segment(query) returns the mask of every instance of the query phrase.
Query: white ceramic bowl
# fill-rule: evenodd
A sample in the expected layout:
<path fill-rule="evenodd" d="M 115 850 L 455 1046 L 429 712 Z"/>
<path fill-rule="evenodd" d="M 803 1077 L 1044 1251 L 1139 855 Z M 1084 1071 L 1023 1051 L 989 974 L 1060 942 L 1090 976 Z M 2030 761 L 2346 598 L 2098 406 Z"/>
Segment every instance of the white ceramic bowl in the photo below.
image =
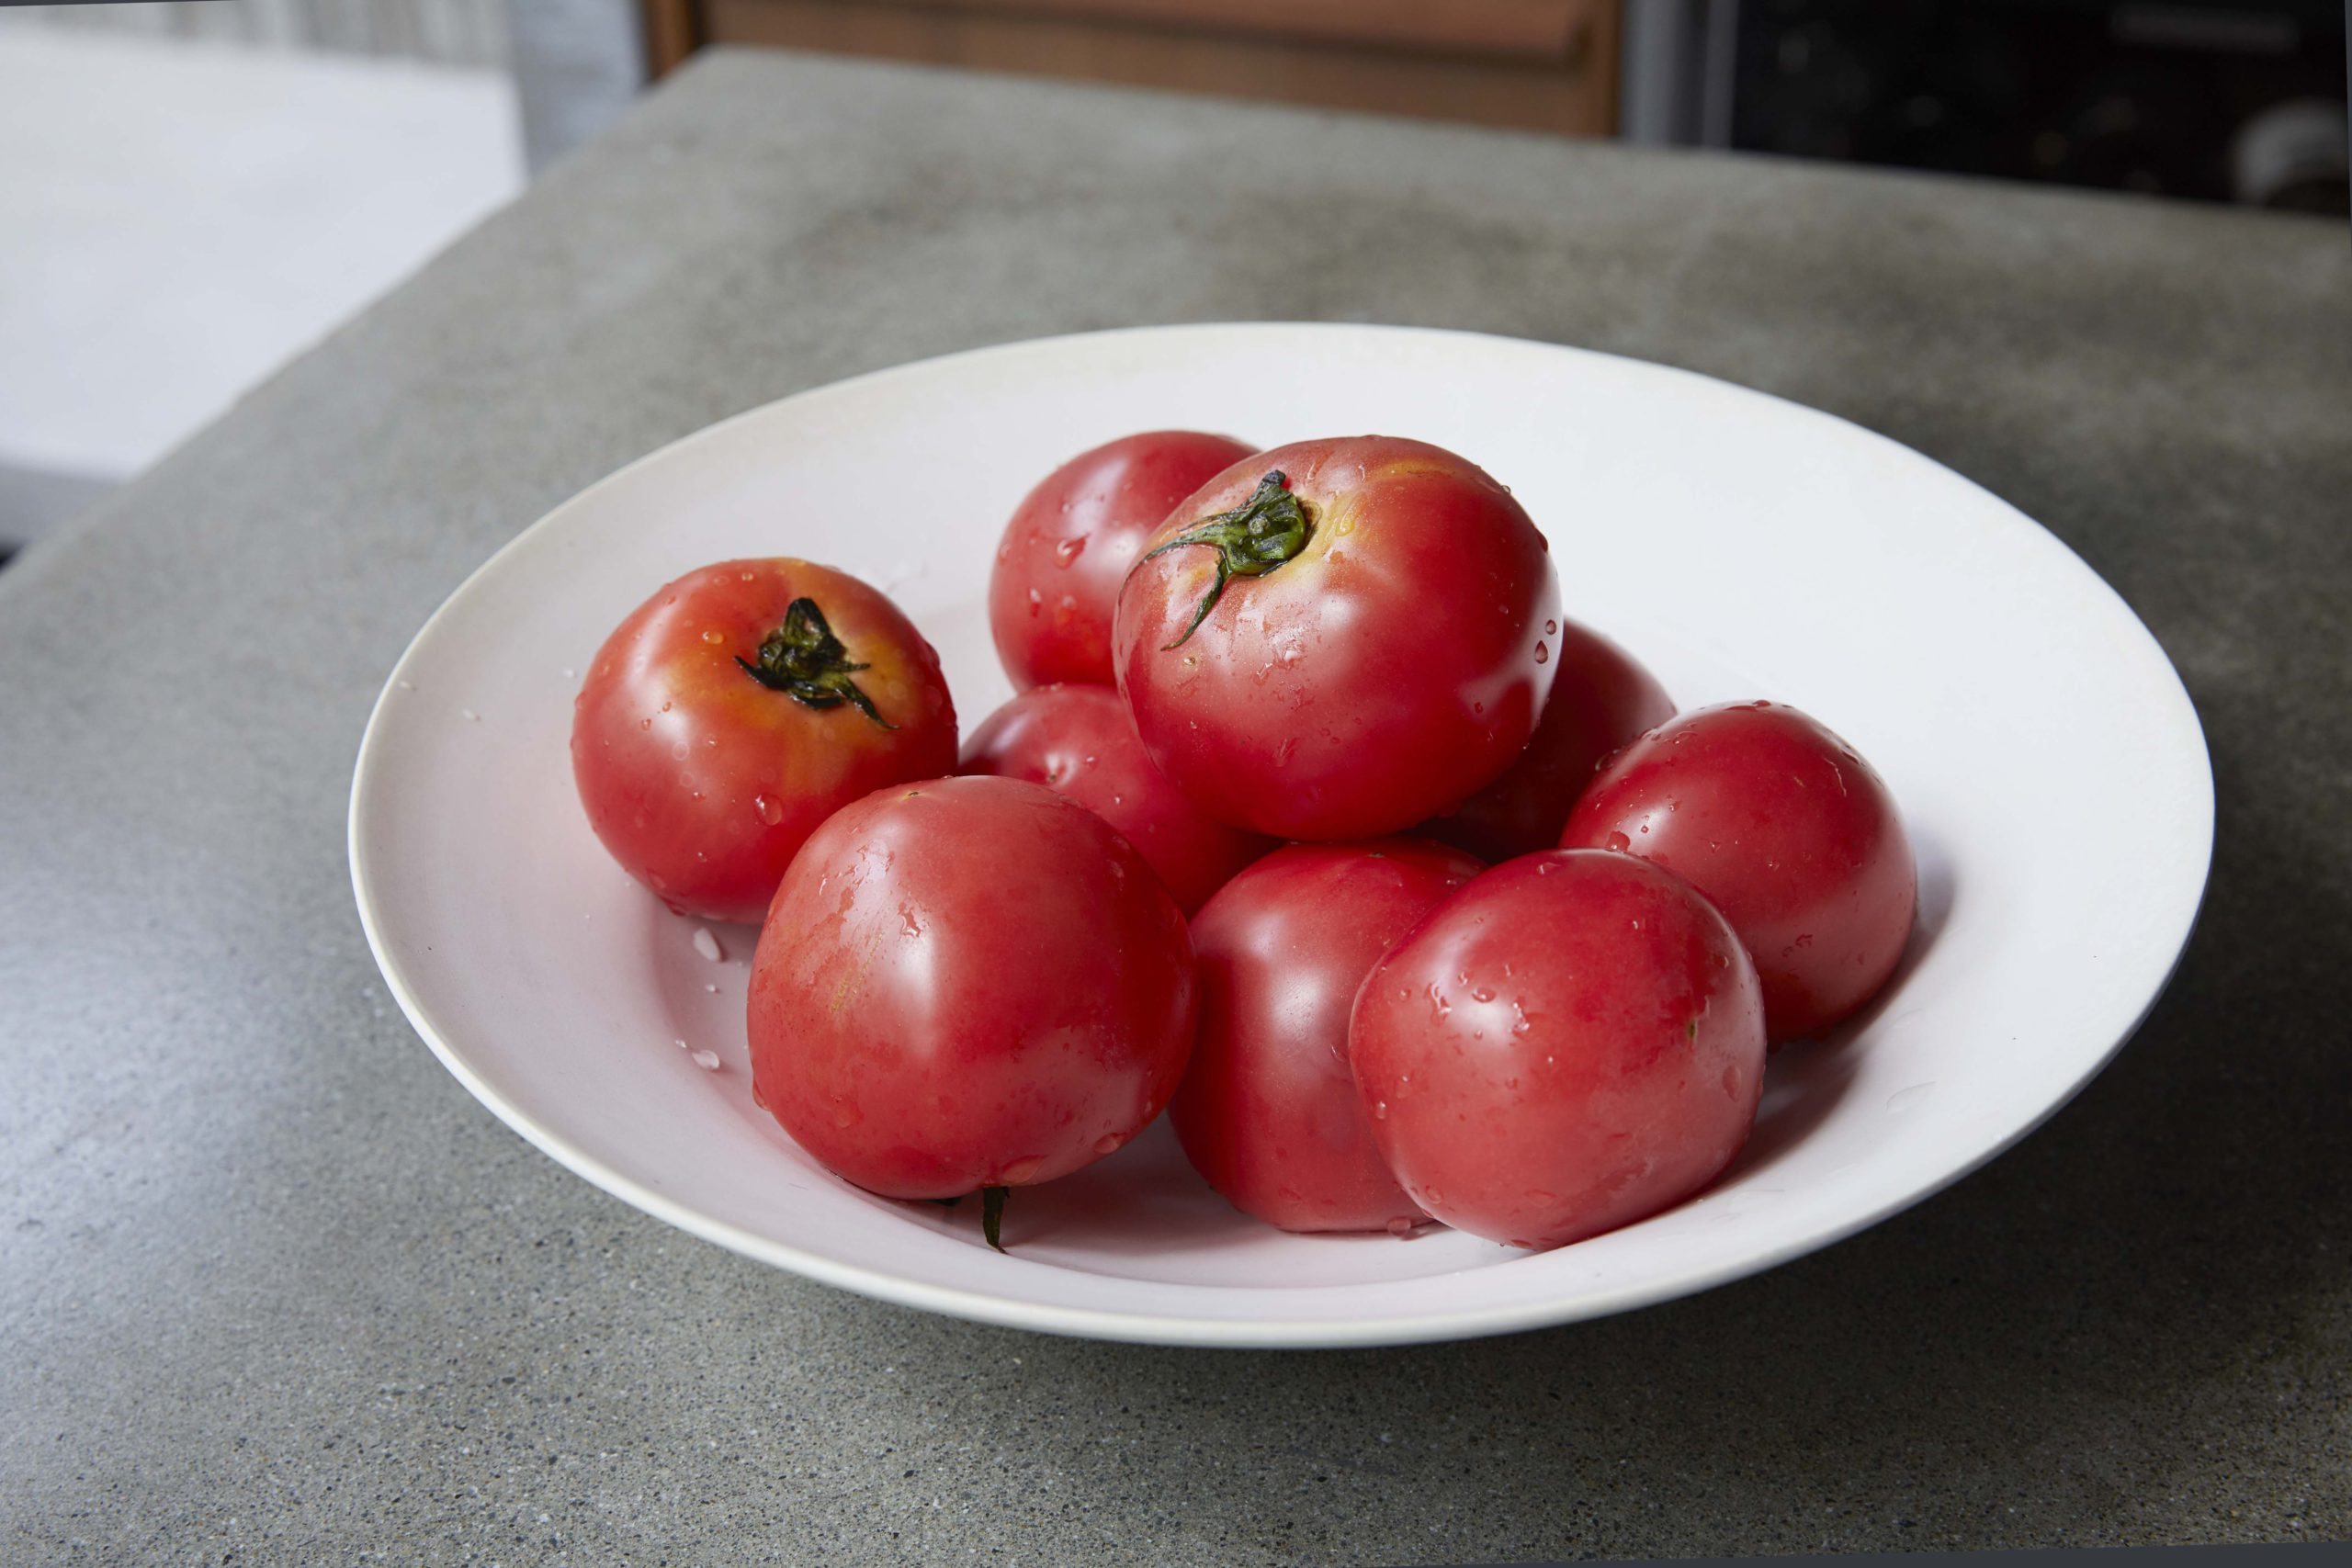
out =
<path fill-rule="evenodd" d="M 2119 598 L 2056 539 L 2005 503 L 1922 456 L 1833 417 L 1695 375 L 1564 347 L 1453 333 L 1344 325 L 1235 325 L 1141 329 L 1007 345 L 868 375 L 752 411 L 650 455 L 568 502 L 498 553 L 424 626 L 386 685 L 361 747 L 349 822 L 355 887 L 370 943 L 401 1008 L 453 1075 L 517 1132 L 582 1177 L 661 1219 L 753 1258 L 856 1292 L 974 1319 L 1097 1337 L 1204 1345 L 1332 1346 L 1442 1339 L 1559 1323 L 1661 1301 L 1747 1275 L 1852 1234 L 1951 1182 L 2026 1134 L 2078 1089 L 2129 1036 L 2169 976 L 2199 904 L 2212 837 L 2211 773 L 2196 714 L 2161 649 Z M 751 1100 L 741 1011 L 752 930 L 718 929 L 721 960 L 605 857 L 574 800 L 566 742 L 576 675 L 623 615 L 682 570 L 733 555 L 797 554 L 851 570 L 892 593 L 940 649 L 967 728 L 1010 694 L 989 642 L 983 594 L 997 534 L 1023 491 L 1065 457 L 1116 434 L 1182 425 L 1264 443 L 1375 431 L 1425 438 L 1464 454 L 1512 486 L 1553 541 L 1568 613 L 1625 641 L 1687 706 L 1759 694 L 1797 704 L 1845 736 L 1882 770 L 1905 810 L 1918 854 L 1922 908 L 1911 952 L 1883 1000 L 1827 1043 L 1776 1057 L 1755 1138 L 1731 1173 L 1704 1196 L 1647 1222 L 1546 1255 L 1523 1255 L 1458 1234 L 1292 1237 L 1235 1213 L 1191 1173 L 1163 1123 L 1086 1173 L 1015 1197 L 1006 1257 L 982 1246 L 974 1213 L 872 1198 L 817 1168 Z"/>

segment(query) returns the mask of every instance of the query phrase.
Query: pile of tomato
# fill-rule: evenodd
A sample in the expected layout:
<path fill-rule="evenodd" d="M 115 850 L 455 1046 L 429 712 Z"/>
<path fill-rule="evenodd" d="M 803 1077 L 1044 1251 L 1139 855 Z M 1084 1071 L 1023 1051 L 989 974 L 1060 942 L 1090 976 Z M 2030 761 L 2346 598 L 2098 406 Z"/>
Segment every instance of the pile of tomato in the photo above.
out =
<path fill-rule="evenodd" d="M 761 925 L 747 1007 L 754 1095 L 804 1150 L 847 1181 L 894 1199 L 950 1201 L 978 1190 L 996 1243 L 1005 1190 L 1059 1179 L 1118 1150 L 1165 1110 L 1198 1173 L 1240 1210 L 1288 1231 L 1409 1231 L 1434 1220 L 1515 1247 L 1551 1248 L 1647 1217 L 1704 1189 L 1736 1156 L 1752 1129 L 1770 1046 L 1826 1030 L 1861 1008 L 1896 967 L 1913 922 L 1916 874 L 1902 822 L 1882 778 L 1848 744 L 1797 709 L 1763 701 L 1682 712 L 1628 651 L 1564 616 L 1547 538 L 1505 486 L 1446 449 L 1388 436 L 1315 440 L 1262 451 L 1215 434 L 1154 431 L 1089 450 L 1043 479 L 1009 522 L 988 585 L 994 642 L 1018 693 L 964 741 L 936 653 L 885 594 L 844 573 L 788 558 L 723 561 L 666 585 L 611 635 L 577 699 L 571 750 L 581 801 L 606 849 L 676 911 Z"/>

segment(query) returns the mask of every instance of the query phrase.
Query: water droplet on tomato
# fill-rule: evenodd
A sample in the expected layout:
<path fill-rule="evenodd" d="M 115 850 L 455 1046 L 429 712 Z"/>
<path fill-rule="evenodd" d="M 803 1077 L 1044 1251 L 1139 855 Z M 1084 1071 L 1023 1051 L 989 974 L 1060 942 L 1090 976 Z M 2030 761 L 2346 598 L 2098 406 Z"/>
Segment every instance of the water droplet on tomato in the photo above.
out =
<path fill-rule="evenodd" d="M 690 1058 L 696 1066 L 706 1071 L 716 1072 L 721 1067 L 721 1059 L 717 1052 L 707 1049 L 697 1049 L 690 1053 Z"/>
<path fill-rule="evenodd" d="M 1481 987 L 1472 988 L 1471 994 L 1474 1000 L 1482 1003 L 1491 1002 L 1495 998 L 1495 994 L 1491 989 Z"/>
<path fill-rule="evenodd" d="M 1062 568 L 1069 567 L 1086 548 L 1087 540 L 1082 536 L 1070 536 L 1059 540 L 1055 547 L 1055 554 L 1057 565 Z"/>
<path fill-rule="evenodd" d="M 723 644 L 726 640 L 725 633 L 714 628 L 705 630 L 702 634 L 702 640 L 707 644 L 716 645 Z"/>
<path fill-rule="evenodd" d="M 1385 1228 L 1390 1235 L 1401 1238 L 1408 1236 L 1416 1227 L 1417 1223 L 1413 1218 L 1407 1216 L 1396 1216 L 1388 1221 Z"/>
<path fill-rule="evenodd" d="M 1544 631 L 1547 636 L 1557 635 L 1557 623 L 1548 618 L 1544 624 Z"/>
<path fill-rule="evenodd" d="M 682 740 L 674 743 L 672 749 L 672 754 L 674 760 L 684 760 L 689 754 L 689 749 L 686 743 Z"/>
<path fill-rule="evenodd" d="M 763 795 L 755 795 L 754 805 L 757 814 L 763 822 L 771 826 L 780 823 L 783 814 L 780 803 Z"/>
<path fill-rule="evenodd" d="M 1611 851 L 1623 852 L 1630 849 L 1631 841 L 1629 838 L 1620 831 L 1611 830 L 1605 838 L 1604 846 Z"/>
<path fill-rule="evenodd" d="M 1431 1206 L 1442 1204 L 1443 1200 L 1442 1191 L 1432 1187 L 1425 1190 L 1424 1196 L 1427 1201 L 1427 1205 Z"/>
<path fill-rule="evenodd" d="M 750 571 L 744 571 L 740 574 L 741 581 L 748 582 L 754 581 L 754 573 Z"/>
<path fill-rule="evenodd" d="M 1549 655 L 1548 648 L 1544 641 L 1539 640 L 1534 649 L 1534 660 L 1539 666 L 1548 662 Z"/>
<path fill-rule="evenodd" d="M 1385 1100 L 1377 1100 L 1373 1107 L 1373 1114 L 1375 1119 L 1386 1119 L 1388 1108 Z"/>
<path fill-rule="evenodd" d="M 1121 1145 L 1122 1141 L 1116 1134 L 1106 1134 L 1095 1142 L 1093 1148 L 1097 1156 L 1107 1156 L 1116 1151 Z"/>
<path fill-rule="evenodd" d="M 1037 590 L 1033 588 L 1028 591 L 1027 597 L 1030 614 L 1033 618 L 1040 616 L 1042 609 L 1042 593 Z"/>
<path fill-rule="evenodd" d="M 650 716 L 649 716 L 640 720 L 640 730 L 648 730 L 651 728 L 652 720 Z"/>

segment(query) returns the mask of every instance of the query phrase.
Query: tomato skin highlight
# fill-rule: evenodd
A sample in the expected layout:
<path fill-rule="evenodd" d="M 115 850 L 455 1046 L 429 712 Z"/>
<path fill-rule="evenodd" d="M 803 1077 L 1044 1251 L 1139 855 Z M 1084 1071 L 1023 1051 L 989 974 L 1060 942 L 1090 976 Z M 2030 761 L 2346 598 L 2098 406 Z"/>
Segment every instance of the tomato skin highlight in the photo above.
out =
<path fill-rule="evenodd" d="M 1187 1156 L 1211 1186 L 1244 1213 L 1293 1232 L 1377 1230 L 1424 1219 L 1379 1156 L 1350 1065 L 1347 1040 L 1350 1009 L 1364 976 L 1393 942 L 1484 869 L 1476 858 L 1444 846 L 1393 838 L 1357 844 L 1294 845 L 1279 850 L 1241 873 L 1204 907 L 1192 924 L 1202 996 L 1200 1032 L 1186 1076 L 1169 1111 Z"/>
<path fill-rule="evenodd" d="M 1188 917 L 1238 872 L 1275 847 L 1275 840 L 1227 826 L 1199 811 L 1149 762 L 1123 701 L 1107 686 L 1057 684 L 1036 687 L 1013 698 L 981 722 L 966 743 L 958 773 L 1018 778 L 1045 785 L 1102 817 L 1140 852 Z"/>
<path fill-rule="evenodd" d="M 680 912 L 721 921 L 758 921 L 800 843 L 836 808 L 893 782 L 937 775 L 953 768 L 957 718 L 935 652 L 888 598 L 848 574 L 797 559 L 775 558 L 718 562 L 680 577 L 651 596 L 617 626 L 595 656 L 575 702 L 571 744 L 575 785 L 593 829 L 620 866 Z M 847 701 L 820 708 L 763 684 L 737 662 L 758 657 L 762 642 L 801 599 L 813 600 L 850 660 L 866 666 L 847 677 L 875 706 L 880 724 Z"/>
<path fill-rule="evenodd" d="M 1493 782 L 1524 749 L 1555 676 L 1544 626 L 1559 618 L 1558 591 L 1544 537 L 1506 489 L 1465 459 L 1423 442 L 1374 436 L 1302 442 L 1249 457 L 1204 487 L 1157 529 L 1120 592 L 1113 636 L 1116 675 L 1151 759 L 1199 807 L 1219 819 L 1282 838 L 1332 840 L 1374 837 L 1403 830 Z M 1255 576 L 1235 572 L 1218 590 L 1218 548 L 1177 541 L 1207 520 L 1248 507 L 1276 472 L 1309 516 L 1302 549 Z M 1188 633 L 1213 592 L 1215 604 Z"/>
<path fill-rule="evenodd" d="M 1771 1037 L 1777 1042 L 1810 1035 L 1850 1015 L 1883 987 L 1902 957 L 1917 910 L 1917 866 L 1898 809 L 1880 775 L 1848 744 L 1802 711 L 1781 704 L 1718 705 L 1684 714 L 1628 747 L 1607 765 L 1579 801 L 1562 835 L 1563 847 L 1617 849 L 1666 866 L 1686 878 L 1722 910 L 1748 948 L 1762 984 Z"/>
<path fill-rule="evenodd" d="M 1539 1250 L 1566 1245 L 1657 1214 L 1712 1182 L 1744 1146 L 1760 1094 L 1766 1049 L 1761 996 L 1749 958 L 1724 918 L 1680 878 L 1631 856 L 1549 850 L 1497 866 L 1428 917 L 1374 966 L 1356 997 L 1350 1032 L 1354 1069 L 1378 1145 L 1407 1192 L 1436 1219 L 1494 1241 Z"/>
<path fill-rule="evenodd" d="M 1533 736 L 1521 756 L 1501 776 L 1474 796 L 1422 824 L 1415 832 L 1457 846 L 1492 863 L 1556 845 L 1576 803 L 1609 756 L 1674 715 L 1676 709 L 1666 690 L 1642 664 L 1615 641 L 1577 622 L 1562 618 L 1553 651 L 1558 671 Z"/>
<path fill-rule="evenodd" d="M 1109 685 L 1114 681 L 1110 627 L 1118 590 L 1148 536 L 1181 501 L 1255 448 L 1228 437 L 1191 431 L 1154 431 L 1123 437 L 1078 455 L 1043 479 L 1018 505 L 1000 541 L 989 588 L 989 626 L 1001 663 L 1017 690 L 1059 682 Z"/>
<path fill-rule="evenodd" d="M 842 809 L 813 833 L 780 885 L 754 954 L 747 1011 L 755 1097 L 805 1151 L 847 1181 L 887 1197 L 923 1200 L 1053 1180 L 1114 1151 L 1157 1115 L 1175 1090 L 1191 1049 L 1196 1013 L 1194 965 L 1183 916 L 1136 851 L 1098 816 L 1039 785 L 1004 778 L 965 776 L 889 787 Z"/>

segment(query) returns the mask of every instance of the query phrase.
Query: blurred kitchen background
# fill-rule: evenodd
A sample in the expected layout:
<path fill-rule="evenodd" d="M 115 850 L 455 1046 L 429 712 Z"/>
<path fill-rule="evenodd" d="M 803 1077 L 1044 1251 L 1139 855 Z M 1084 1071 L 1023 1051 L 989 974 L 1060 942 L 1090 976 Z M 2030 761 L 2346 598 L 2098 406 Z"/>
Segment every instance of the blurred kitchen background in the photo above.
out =
<path fill-rule="evenodd" d="M 621 111 L 644 85 L 711 42 L 774 45 L 1672 144 L 1724 147 L 2324 214 L 2346 212 L 2346 10 L 2337 0 L 2143 4 L 2101 0 L 160 0 L 156 3 L 0 7 L 0 559 L 151 464 L 284 362 L 406 275 Z"/>

